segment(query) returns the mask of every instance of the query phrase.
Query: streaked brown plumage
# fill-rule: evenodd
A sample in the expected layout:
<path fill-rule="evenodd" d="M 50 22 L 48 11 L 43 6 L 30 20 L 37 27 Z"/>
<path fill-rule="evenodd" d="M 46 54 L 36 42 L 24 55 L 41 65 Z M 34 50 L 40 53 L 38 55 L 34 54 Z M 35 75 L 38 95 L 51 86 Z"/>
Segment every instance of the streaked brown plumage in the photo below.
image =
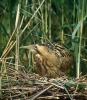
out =
<path fill-rule="evenodd" d="M 40 44 L 35 44 L 27 46 L 23 46 L 20 48 L 25 48 L 30 50 L 34 55 L 34 59 L 36 63 L 36 64 L 35 68 L 38 74 L 42 76 L 52 77 L 55 78 L 55 77 L 65 75 L 67 70 L 70 68 L 73 63 L 73 54 L 68 50 L 64 47 L 60 45 L 56 44 L 48 43 L 43 43 L 45 44 L 42 44 L 38 45 Z"/>

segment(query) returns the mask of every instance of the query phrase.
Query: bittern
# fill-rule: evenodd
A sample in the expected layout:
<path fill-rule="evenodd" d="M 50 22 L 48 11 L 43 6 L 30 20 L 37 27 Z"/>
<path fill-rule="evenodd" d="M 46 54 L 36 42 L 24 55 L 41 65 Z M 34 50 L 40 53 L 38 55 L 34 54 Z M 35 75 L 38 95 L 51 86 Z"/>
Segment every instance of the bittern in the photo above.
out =
<path fill-rule="evenodd" d="M 32 52 L 34 56 L 34 60 L 36 63 L 35 67 L 36 71 L 39 75 L 48 77 L 52 78 L 56 78 L 54 77 L 65 75 L 67 70 L 70 68 L 73 63 L 74 59 L 73 55 L 69 50 L 62 46 L 57 44 L 47 43 L 43 43 L 45 44 L 34 44 L 27 46 L 23 46 L 19 48 L 24 48 L 28 49 Z"/>

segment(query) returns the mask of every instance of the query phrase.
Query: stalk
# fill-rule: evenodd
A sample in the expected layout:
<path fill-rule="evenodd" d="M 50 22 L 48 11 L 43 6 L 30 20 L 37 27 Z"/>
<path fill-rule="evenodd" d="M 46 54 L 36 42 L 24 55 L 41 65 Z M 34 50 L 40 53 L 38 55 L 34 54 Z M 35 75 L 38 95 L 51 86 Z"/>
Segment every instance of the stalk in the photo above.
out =
<path fill-rule="evenodd" d="M 51 9 L 50 11 L 51 7 L 51 0 L 50 1 L 48 4 L 48 8 L 49 16 L 49 27 L 48 25 L 49 29 L 48 27 L 49 31 L 49 39 L 51 42 Z"/>
<path fill-rule="evenodd" d="M 63 28 L 64 20 L 64 9 L 62 5 L 62 26 Z M 64 34 L 64 32 L 62 28 L 61 38 L 61 42 L 64 43 L 64 38 L 63 40 Z M 64 0 L 62 0 L 63 5 L 64 4 Z"/>
<path fill-rule="evenodd" d="M 19 26 L 18 28 L 19 22 L 20 10 L 20 4 L 18 4 L 18 8 L 16 17 L 15 28 L 17 28 L 17 29 L 16 33 L 17 31 L 16 38 L 16 52 L 15 56 L 16 54 L 15 59 L 15 69 L 18 70 L 18 66 L 19 58 L 19 28 L 18 30 Z"/>
<path fill-rule="evenodd" d="M 47 37 L 47 16 L 48 18 L 47 13 L 47 0 L 45 0 L 45 32 Z M 46 42 L 46 39 L 45 40 Z"/>
<path fill-rule="evenodd" d="M 80 29 L 80 39 L 79 44 L 79 48 L 78 52 L 79 50 L 78 54 L 78 58 L 77 69 L 77 78 L 79 78 L 80 70 L 80 60 L 81 48 L 82 36 L 83 27 L 83 23 L 82 22 Z M 82 2 L 82 12 L 81 16 L 82 14 L 81 19 L 83 19 L 84 6 L 84 0 Z"/>

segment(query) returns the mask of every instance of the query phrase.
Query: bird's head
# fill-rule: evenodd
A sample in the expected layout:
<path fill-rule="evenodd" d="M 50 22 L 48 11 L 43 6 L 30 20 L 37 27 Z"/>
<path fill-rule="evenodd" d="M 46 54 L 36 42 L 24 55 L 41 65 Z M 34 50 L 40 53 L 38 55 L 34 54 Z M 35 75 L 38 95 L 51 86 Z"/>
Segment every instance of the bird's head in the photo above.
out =
<path fill-rule="evenodd" d="M 44 54 L 45 55 L 50 54 L 51 51 L 52 50 L 45 45 L 43 44 L 38 45 L 40 44 L 33 44 L 31 45 L 19 47 L 22 48 L 30 50 L 33 54 L 39 54 L 43 55 Z"/>
<path fill-rule="evenodd" d="M 44 57 L 49 59 L 50 58 L 55 57 L 55 54 L 52 49 L 50 45 L 48 44 L 33 44 L 31 45 L 19 47 L 22 48 L 27 49 L 33 53 L 34 55 L 38 54 Z"/>
<path fill-rule="evenodd" d="M 38 53 L 37 52 L 37 45 L 35 44 L 36 45 L 32 44 L 34 45 L 22 46 L 19 48 L 27 49 L 33 53 L 34 54 Z"/>

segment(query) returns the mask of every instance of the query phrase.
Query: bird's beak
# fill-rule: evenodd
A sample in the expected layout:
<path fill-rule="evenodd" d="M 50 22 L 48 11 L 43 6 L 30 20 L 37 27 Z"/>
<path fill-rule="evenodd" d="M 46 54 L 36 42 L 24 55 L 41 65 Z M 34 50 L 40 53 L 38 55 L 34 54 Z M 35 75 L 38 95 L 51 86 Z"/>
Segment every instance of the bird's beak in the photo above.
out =
<path fill-rule="evenodd" d="M 29 45 L 27 46 L 22 46 L 19 48 L 27 49 L 31 51 L 33 53 L 37 52 L 36 51 L 36 45 Z"/>

